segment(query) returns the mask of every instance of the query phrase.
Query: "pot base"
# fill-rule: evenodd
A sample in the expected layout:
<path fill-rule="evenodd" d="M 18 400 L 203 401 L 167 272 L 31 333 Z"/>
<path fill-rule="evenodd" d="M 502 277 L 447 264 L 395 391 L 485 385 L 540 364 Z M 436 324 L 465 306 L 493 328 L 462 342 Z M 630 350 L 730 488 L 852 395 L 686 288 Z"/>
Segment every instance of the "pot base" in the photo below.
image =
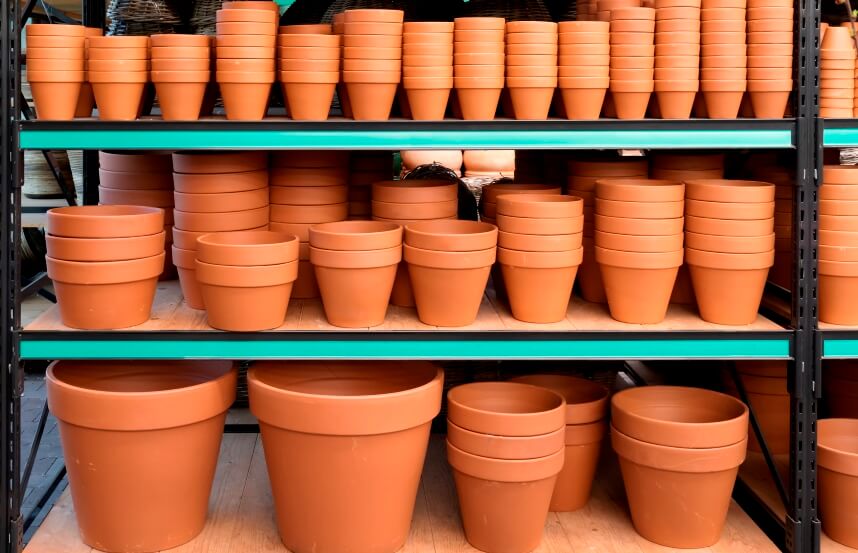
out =
<path fill-rule="evenodd" d="M 840 276 L 820 274 L 818 287 L 819 301 L 819 320 L 825 323 L 841 325 L 858 325 L 858 311 L 854 307 L 858 297 L 858 277 Z"/>
<path fill-rule="evenodd" d="M 398 266 L 391 294 L 390 304 L 401 307 L 408 307 L 412 308 L 416 306 L 411 285 L 411 280 L 408 271 L 408 267 L 406 262 L 402 261 Z"/>
<path fill-rule="evenodd" d="M 282 83 L 282 90 L 289 116 L 294 120 L 327 120 L 336 88 L 336 83 Z"/>
<path fill-rule="evenodd" d="M 786 109 L 790 99 L 791 91 L 768 91 L 766 92 L 749 92 L 750 100 L 755 118 L 779 119 L 785 117 Z"/>
<path fill-rule="evenodd" d="M 55 82 L 31 82 L 30 86 L 37 117 L 41 120 L 70 120 L 77 116 L 77 108 L 82 90 L 82 83 L 78 82 L 67 83 Z M 92 110 L 90 105 L 90 116 Z"/>
<path fill-rule="evenodd" d="M 205 306 L 203 300 L 202 293 L 196 278 L 196 270 L 177 267 L 178 276 L 183 297 L 188 306 L 194 309 L 200 310 L 204 310 Z"/>
<path fill-rule="evenodd" d="M 658 91 L 656 94 L 660 117 L 663 119 L 689 119 L 692 111 L 696 95 L 696 92 L 680 91 Z"/>
<path fill-rule="evenodd" d="M 571 512 L 583 508 L 588 503 L 594 478 L 598 467 L 602 441 L 580 445 L 566 445 L 563 469 L 558 475 L 550 505 L 550 512 Z"/>
<path fill-rule="evenodd" d="M 290 294 L 293 286 L 292 282 L 274 286 L 248 287 L 231 287 L 212 285 L 200 282 L 200 287 L 206 308 L 208 324 L 215 329 L 229 331 L 258 331 L 274 329 L 282 325 L 286 317 Z"/>
<path fill-rule="evenodd" d="M 77 117 L 87 118 L 92 116 L 92 113 L 95 106 L 94 96 L 92 90 L 91 84 L 87 82 L 82 84 L 78 98 L 74 116 Z"/>
<path fill-rule="evenodd" d="M 378 326 L 384 323 L 398 264 L 384 267 L 349 269 L 314 266 L 315 274 L 327 320 L 332 325 L 345 328 L 361 328 Z"/>
<path fill-rule="evenodd" d="M 612 97 L 617 119 L 644 119 L 652 92 L 622 92 L 612 91 Z"/>
<path fill-rule="evenodd" d="M 504 283 L 513 317 L 518 320 L 534 323 L 555 323 L 565 319 L 572 290 L 579 266 L 556 268 L 535 268 L 517 267 L 501 264 Z"/>
<path fill-rule="evenodd" d="M 346 83 L 352 114 L 355 120 L 389 120 L 391 112 L 396 95 L 398 86 L 396 83 Z"/>
<path fill-rule="evenodd" d="M 98 110 L 98 120 L 136 120 L 140 112 L 146 83 L 91 83 Z"/>
<path fill-rule="evenodd" d="M 157 284 L 157 277 L 133 282 L 109 284 L 86 284 L 66 283 L 53 280 L 62 324 L 71 328 L 87 330 L 109 330 L 133 327 L 141 324 L 149 320 Z"/>
<path fill-rule="evenodd" d="M 411 281 L 419 320 L 425 324 L 443 327 L 461 327 L 473 324 L 478 313 L 489 277 L 491 266 L 471 269 L 444 269 L 408 264 L 408 270 Z"/>
<path fill-rule="evenodd" d="M 657 269 L 640 269 L 599 264 L 611 317 L 621 322 L 636 324 L 654 324 L 664 321 L 679 267 Z"/>
<path fill-rule="evenodd" d="M 270 94 L 272 89 L 272 83 L 218 83 L 223 101 L 227 120 L 261 120 L 266 116 Z"/>
<path fill-rule="evenodd" d="M 747 325 L 753 323 L 757 317 L 769 269 L 738 270 L 720 269 L 689 265 L 689 270 L 701 318 L 712 323 L 728 325 Z"/>
<path fill-rule="evenodd" d="M 606 303 L 607 299 L 599 266 L 595 259 L 595 254 L 592 239 L 584 239 L 584 253 L 582 262 L 578 270 L 577 280 L 582 298 L 591 303 Z"/>
<path fill-rule="evenodd" d="M 183 120 L 187 121 L 198 120 L 202 106 L 208 83 L 183 83 L 162 82 L 154 84 L 164 120 Z"/>
<path fill-rule="evenodd" d="M 543 120 L 547 119 L 550 110 L 555 88 L 528 88 L 512 87 L 508 89 L 514 115 L 516 120 Z"/>
<path fill-rule="evenodd" d="M 298 275 L 296 280 L 294 281 L 291 293 L 291 297 L 297 299 L 307 299 L 318 298 L 320 294 L 313 267 L 309 260 L 299 260 L 298 269 Z"/>
<path fill-rule="evenodd" d="M 744 93 L 740 91 L 704 91 L 703 94 L 706 110 L 707 117 L 713 119 L 736 119 L 740 109 Z"/>

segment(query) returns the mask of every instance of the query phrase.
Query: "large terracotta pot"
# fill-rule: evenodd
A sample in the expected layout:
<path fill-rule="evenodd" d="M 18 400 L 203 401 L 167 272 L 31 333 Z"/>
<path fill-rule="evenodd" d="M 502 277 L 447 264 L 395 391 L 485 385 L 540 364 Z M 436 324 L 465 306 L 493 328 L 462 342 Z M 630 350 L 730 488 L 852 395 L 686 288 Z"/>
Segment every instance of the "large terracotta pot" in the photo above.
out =
<path fill-rule="evenodd" d="M 251 411 L 259 420 L 275 505 L 278 527 L 283 544 L 293 552 L 393 553 L 403 546 L 408 536 L 429 437 L 431 420 L 440 412 L 444 373 L 428 363 L 403 363 L 399 362 L 299 363 L 270 362 L 256 364 L 247 372 Z"/>
<path fill-rule="evenodd" d="M 825 419 L 817 422 L 818 445 L 817 450 L 819 512 L 823 531 L 833 540 L 851 548 L 858 548 L 858 522 L 855 511 L 851 506 L 858 491 L 858 450 L 855 439 L 858 434 L 858 419 Z"/>
<path fill-rule="evenodd" d="M 191 540 L 204 528 L 227 409 L 235 399 L 236 373 L 229 361 L 159 362 L 130 362 L 56 361 L 47 369 L 46 382 L 49 408 L 59 421 L 60 434 L 76 517 L 83 542 L 92 547 L 107 551 L 155 552 L 176 547 Z"/>
<path fill-rule="evenodd" d="M 715 544 L 720 538 L 730 504 L 732 492 L 739 466 L 745 459 L 747 440 L 721 448 L 678 448 L 652 444 L 632 438 L 611 427 L 612 445 L 618 456 L 633 523 L 638 533 L 648 540 L 664 546 L 678 548 L 703 548 Z"/>

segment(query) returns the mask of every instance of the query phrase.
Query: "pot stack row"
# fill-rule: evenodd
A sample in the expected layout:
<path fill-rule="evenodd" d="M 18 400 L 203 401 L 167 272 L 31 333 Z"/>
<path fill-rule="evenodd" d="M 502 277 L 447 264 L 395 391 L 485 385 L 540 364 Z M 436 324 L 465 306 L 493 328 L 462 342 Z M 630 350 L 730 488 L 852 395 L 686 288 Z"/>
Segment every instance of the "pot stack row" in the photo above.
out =
<path fill-rule="evenodd" d="M 326 33 L 280 33 L 277 38 L 277 54 L 279 74 L 286 109 L 291 118 L 297 120 L 322 120 L 327 119 L 333 97 L 342 72 L 341 59 L 343 55 L 342 35 Z"/>
<path fill-rule="evenodd" d="M 403 25 L 402 50 L 402 87 L 405 92 L 403 115 L 418 120 L 437 120 L 444 119 L 454 81 L 454 22 L 408 22 Z M 488 49 L 492 46 L 489 42 Z"/>
<path fill-rule="evenodd" d="M 175 202 L 172 257 L 177 268 L 183 295 L 188 306 L 195 309 L 206 309 L 204 298 L 198 282 L 196 261 L 197 239 L 205 234 L 251 230 L 267 230 L 269 220 L 268 157 L 266 152 L 221 152 L 217 153 L 174 153 L 172 158 L 173 164 L 173 181 Z"/>
<path fill-rule="evenodd" d="M 211 79 L 211 64 L 212 42 L 211 37 L 203 35 L 151 35 L 151 79 L 154 84 L 163 120 L 196 120 L 200 116 Z"/>
<path fill-rule="evenodd" d="M 858 202 L 858 168 L 851 166 L 824 165 L 821 185 L 819 192 L 819 320 L 826 323 L 845 325 L 856 325 L 858 321 L 853 303 L 858 295 Z"/>
<path fill-rule="evenodd" d="M 611 27 L 610 40 L 611 48 L 610 89 L 613 109 L 618 119 L 640 119 L 645 116 L 654 87 L 654 67 L 655 9 L 640 7 L 612 9 L 610 23 Z"/>
<path fill-rule="evenodd" d="M 820 72 L 820 117 L 833 118 L 852 118 L 854 114 L 854 103 L 856 84 L 855 78 L 856 72 L 856 46 L 848 26 L 828 27 L 821 39 L 819 68 Z"/>
<path fill-rule="evenodd" d="M 312 225 L 345 220 L 349 217 L 347 156 L 340 152 L 310 151 L 278 152 L 273 155 L 270 177 L 270 230 L 296 235 L 300 239 L 299 272 L 291 296 L 299 299 L 319 297 L 319 292 L 310 262 L 309 229 Z"/>

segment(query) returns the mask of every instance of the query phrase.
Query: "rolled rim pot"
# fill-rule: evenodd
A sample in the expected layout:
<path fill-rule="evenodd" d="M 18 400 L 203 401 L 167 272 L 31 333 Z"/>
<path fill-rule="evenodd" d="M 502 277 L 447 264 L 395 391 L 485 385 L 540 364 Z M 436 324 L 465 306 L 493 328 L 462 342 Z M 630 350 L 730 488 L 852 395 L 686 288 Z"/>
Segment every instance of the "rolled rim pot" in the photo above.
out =
<path fill-rule="evenodd" d="M 637 252 L 649 252 L 653 253 L 675 251 L 683 247 L 684 234 L 666 235 L 634 235 L 609 233 L 601 231 L 597 228 L 594 233 L 594 239 L 596 246 L 607 249 L 620 251 Z"/>
<path fill-rule="evenodd" d="M 685 203 L 681 201 L 659 202 L 637 202 L 612 200 L 596 197 L 595 202 L 595 213 L 597 214 L 615 217 L 629 217 L 649 219 L 673 219 L 682 217 L 684 213 Z"/>
<path fill-rule="evenodd" d="M 172 548 L 187 542 L 199 534 L 205 523 L 227 409 L 234 400 L 237 373 L 230 361 L 173 361 L 139 362 L 57 361 L 49 366 L 46 377 L 48 407 L 59 421 L 61 438 L 78 525 L 83 543 L 113 551 L 126 550 L 130 539 L 139 552 L 152 552 Z"/>
<path fill-rule="evenodd" d="M 505 249 L 526 252 L 556 252 L 572 250 L 576 250 L 582 247 L 582 241 L 583 233 L 564 234 L 554 235 L 533 235 L 510 233 L 499 230 L 498 237 L 498 246 Z"/>
<path fill-rule="evenodd" d="M 581 245 L 574 249 L 555 251 L 525 251 L 513 250 L 502 247 L 498 247 L 498 261 L 513 317 L 526 322 L 541 323 L 559 322 L 565 319 L 572 290 L 579 267 L 583 261 L 584 249 Z"/>
<path fill-rule="evenodd" d="M 604 419 L 607 412 L 609 391 L 605 386 L 587 379 L 564 375 L 544 374 L 546 375 L 528 375 L 516 377 L 509 381 L 534 385 L 549 389 L 561 395 L 566 403 L 565 425 L 580 425 L 592 423 Z"/>
<path fill-rule="evenodd" d="M 720 236 L 695 233 L 686 231 L 685 236 L 686 246 L 693 249 L 723 253 L 756 253 L 772 251 L 775 247 L 776 237 L 774 232 L 767 235 L 757 236 Z"/>
<path fill-rule="evenodd" d="M 164 209 L 153 207 L 118 205 L 98 205 L 96 206 L 74 206 L 48 210 L 46 230 L 50 235 L 72 238 L 124 238 L 156 234 L 164 229 Z"/>
<path fill-rule="evenodd" d="M 737 237 L 758 236 L 771 233 L 774 226 L 774 218 L 742 220 L 735 220 L 699 217 L 689 215 L 685 215 L 685 227 L 687 232 L 718 236 L 733 236 Z"/>
<path fill-rule="evenodd" d="M 441 219 L 437 220 L 410 223 L 405 226 L 405 243 L 412 247 L 427 250 L 458 252 L 480 251 L 496 247 L 498 232 L 497 227 L 488 223 L 462 220 Z"/>
<path fill-rule="evenodd" d="M 630 202 L 679 202 L 685 198 L 685 187 L 682 182 L 665 180 L 646 179 L 609 178 L 611 179 L 601 179 L 596 181 L 596 197 L 608 200 Z"/>
<path fill-rule="evenodd" d="M 268 186 L 268 170 L 257 170 L 243 172 L 218 174 L 216 179 L 209 174 L 193 174 L 173 173 L 172 177 L 175 192 L 194 194 L 209 194 L 232 193 L 260 189 Z"/>
<path fill-rule="evenodd" d="M 513 217 L 499 214 L 496 219 L 497 226 L 505 232 L 528 235 L 548 235 L 571 234 L 583 232 L 585 216 L 581 215 L 576 217 L 569 218 L 547 219 L 535 218 Z"/>
<path fill-rule="evenodd" d="M 308 240 L 312 247 L 330 250 L 344 251 L 361 250 L 379 250 L 398 246 L 402 243 L 403 229 L 399 224 L 376 221 L 341 221 L 336 222 L 313 225 L 308 229 Z"/>
<path fill-rule="evenodd" d="M 773 217 L 775 204 L 774 201 L 757 203 L 723 202 L 706 201 L 691 199 L 686 199 L 686 213 L 691 216 L 720 219 L 739 220 L 767 219 Z"/>
<path fill-rule="evenodd" d="M 770 183 L 755 181 L 719 179 L 702 179 L 685 181 L 686 191 L 686 197 L 697 200 L 728 203 L 736 202 L 745 203 L 767 203 L 775 201 L 775 185 Z"/>
<path fill-rule="evenodd" d="M 682 448 L 711 448 L 728 446 L 746 440 L 748 433 L 748 409 L 743 403 L 728 395 L 704 389 L 674 386 L 647 386 L 625 390 L 613 395 L 611 402 L 612 424 L 623 434 L 649 443 Z"/>
<path fill-rule="evenodd" d="M 265 230 L 267 231 L 241 231 L 225 233 L 218 233 L 203 235 L 196 240 L 196 258 L 202 262 L 223 265 L 242 266 L 275 265 L 292 262 L 298 259 L 298 238 L 293 235 Z"/>
<path fill-rule="evenodd" d="M 640 219 L 634 218 L 612 217 L 598 214 L 594 214 L 594 219 L 595 227 L 604 232 L 625 235 L 650 236 L 664 236 L 683 232 L 683 224 L 684 220 L 682 217 L 670 219 Z"/>
<path fill-rule="evenodd" d="M 374 362 L 264 362 L 255 364 L 248 372 L 250 408 L 259 421 L 274 498 L 278 527 L 283 543 L 292 551 L 312 551 L 314 547 L 330 551 L 394 551 L 401 547 L 407 538 L 427 447 L 431 421 L 440 412 L 444 375 L 443 370 L 425 362 Z M 378 543 L 388 544 L 381 550 Z M 375 498 L 367 504 L 366 497 Z"/>
<path fill-rule="evenodd" d="M 373 216 L 391 220 L 414 220 L 441 219 L 455 216 L 458 209 L 458 200 L 421 203 L 397 203 L 372 200 L 371 204 Z"/>
<path fill-rule="evenodd" d="M 551 219 L 576 217 L 583 214 L 583 200 L 579 197 L 554 194 L 501 194 L 497 196 L 497 213 L 513 217 L 534 218 L 547 218 Z"/>
<path fill-rule="evenodd" d="M 261 208 L 241 211 L 218 213 L 205 213 L 185 212 L 174 208 L 173 213 L 175 221 L 175 227 L 182 230 L 198 232 L 221 232 L 246 230 L 261 227 L 269 222 L 269 206 Z"/>
<path fill-rule="evenodd" d="M 565 402 L 562 396 L 553 391 L 537 386 L 512 382 L 482 382 L 462 385 L 453 388 L 447 393 L 448 411 L 448 419 L 457 425 L 470 431 L 500 436 L 534 436 L 551 433 L 563 427 L 565 419 Z"/>
<path fill-rule="evenodd" d="M 493 435 L 471 431 L 461 427 L 449 420 L 447 420 L 447 439 L 449 443 L 463 451 L 474 455 L 496 459 L 515 460 L 525 460 L 551 455 L 564 448 L 565 428 L 559 428 L 555 431 L 542 435 L 517 437 Z"/>
<path fill-rule="evenodd" d="M 483 187 L 482 191 L 481 202 L 497 203 L 498 196 L 502 194 L 508 195 L 513 194 L 560 194 L 561 190 L 559 186 L 545 184 L 493 183 Z M 498 170 L 505 170 L 499 167 Z"/>
<path fill-rule="evenodd" d="M 59 260 L 74 261 L 103 262 L 133 260 L 157 255 L 164 250 L 166 233 L 162 232 L 155 234 L 143 236 L 120 238 L 90 239 L 84 238 L 70 238 L 46 235 L 47 256 Z"/>

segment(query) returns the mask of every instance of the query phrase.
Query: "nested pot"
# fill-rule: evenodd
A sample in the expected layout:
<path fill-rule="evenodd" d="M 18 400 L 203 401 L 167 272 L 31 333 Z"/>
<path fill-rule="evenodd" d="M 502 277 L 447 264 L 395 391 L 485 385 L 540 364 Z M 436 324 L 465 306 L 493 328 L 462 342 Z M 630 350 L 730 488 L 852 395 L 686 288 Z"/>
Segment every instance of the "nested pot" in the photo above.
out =
<path fill-rule="evenodd" d="M 497 195 L 497 213 L 513 217 L 557 219 L 558 218 L 571 218 L 583 215 L 583 200 L 579 197 L 554 194 L 525 194 Z"/>
<path fill-rule="evenodd" d="M 184 174 L 209 174 L 240 173 L 250 171 L 268 170 L 268 151 L 241 151 L 239 152 L 176 152 L 172 154 L 173 172 Z"/>
<path fill-rule="evenodd" d="M 583 247 L 560 251 L 527 251 L 515 250 L 498 247 L 497 260 L 501 267 L 505 289 L 513 316 L 519 320 L 536 323 L 551 323 L 561 321 L 565 319 L 569 301 L 579 267 L 583 259 Z"/>
<path fill-rule="evenodd" d="M 187 305 L 192 308 L 200 310 L 205 309 L 205 305 L 200 286 L 196 277 L 196 238 L 191 245 L 195 248 L 190 249 L 181 248 L 174 243 L 171 247 L 171 258 L 173 263 L 176 267 L 179 281 L 183 296 Z"/>
<path fill-rule="evenodd" d="M 164 210 L 156 207 L 117 205 L 100 205 L 96 206 L 77 206 L 52 209 L 48 211 L 46 229 L 49 235 L 72 238 L 122 238 L 152 235 L 162 231 L 165 224 Z"/>
<path fill-rule="evenodd" d="M 154 256 L 164 251 L 166 233 L 162 230 L 160 233 L 142 236 L 121 238 L 70 238 L 46 235 L 47 256 L 59 260 L 85 262 L 102 262 L 131 260 Z"/>
<path fill-rule="evenodd" d="M 565 429 L 561 427 L 554 431 L 544 434 L 532 436 L 502 436 L 477 432 L 463 428 L 448 419 L 447 424 L 447 439 L 452 445 L 465 452 L 475 455 L 494 459 L 523 460 L 546 456 L 554 454 L 564 448 Z"/>
<path fill-rule="evenodd" d="M 187 212 L 176 209 L 172 210 L 175 221 L 175 227 L 179 229 L 197 232 L 221 232 L 253 229 L 266 225 L 269 219 L 269 206 L 248 210 L 216 213 L 203 213 Z"/>
<path fill-rule="evenodd" d="M 208 174 L 197 174 L 173 173 L 172 178 L 175 192 L 190 194 L 208 194 L 233 193 L 260 189 L 268 186 L 268 170 L 256 170 L 242 172 L 218 174 L 215 178 Z"/>
<path fill-rule="evenodd" d="M 493 248 L 497 245 L 498 233 L 497 227 L 488 223 L 463 220 L 443 219 L 429 221 L 408 223 L 405 227 L 405 243 L 413 247 L 427 250 L 457 252 L 480 251 Z"/>
<path fill-rule="evenodd" d="M 480 382 L 453 387 L 447 394 L 448 410 L 448 420 L 460 427 L 478 433 L 499 436 L 536 436 L 548 434 L 563 427 L 566 409 L 563 397 L 554 391 L 538 386 L 513 382 Z"/>
<path fill-rule="evenodd" d="M 632 252 L 606 249 L 596 246 L 595 251 L 596 260 L 599 266 L 612 319 L 635 324 L 651 324 L 661 322 L 665 317 L 680 265 L 683 261 L 683 250 L 651 253 Z"/>
<path fill-rule="evenodd" d="M 817 423 L 818 441 L 817 452 L 818 476 L 819 486 L 818 490 L 820 517 L 824 533 L 833 540 L 848 547 L 858 547 L 858 534 L 856 530 L 855 511 L 849 507 L 858 490 L 858 453 L 854 437 L 856 433 L 856 419 L 837 418 L 821 420 Z"/>
<path fill-rule="evenodd" d="M 428 442 L 431 421 L 440 411 L 444 372 L 429 363 L 373 362 L 269 362 L 256 364 L 248 373 L 251 411 L 259 420 L 274 499 L 279 533 L 285 546 L 296 553 L 324 552 L 393 553 L 403 546 L 409 533 L 413 511 Z"/>
<path fill-rule="evenodd" d="M 739 254 L 723 253 L 692 249 L 686 247 L 686 258 L 701 318 L 709 322 L 728 325 L 750 325 L 756 318 L 769 271 L 774 262 L 774 250 L 760 253 Z"/>
<path fill-rule="evenodd" d="M 191 540 L 200 533 L 205 523 L 226 414 L 235 397 L 236 373 L 230 361 L 133 362 L 56 361 L 48 368 L 46 379 L 48 406 L 58 420 L 77 522 L 84 543 L 103 550 L 153 552 L 176 547 Z"/>

